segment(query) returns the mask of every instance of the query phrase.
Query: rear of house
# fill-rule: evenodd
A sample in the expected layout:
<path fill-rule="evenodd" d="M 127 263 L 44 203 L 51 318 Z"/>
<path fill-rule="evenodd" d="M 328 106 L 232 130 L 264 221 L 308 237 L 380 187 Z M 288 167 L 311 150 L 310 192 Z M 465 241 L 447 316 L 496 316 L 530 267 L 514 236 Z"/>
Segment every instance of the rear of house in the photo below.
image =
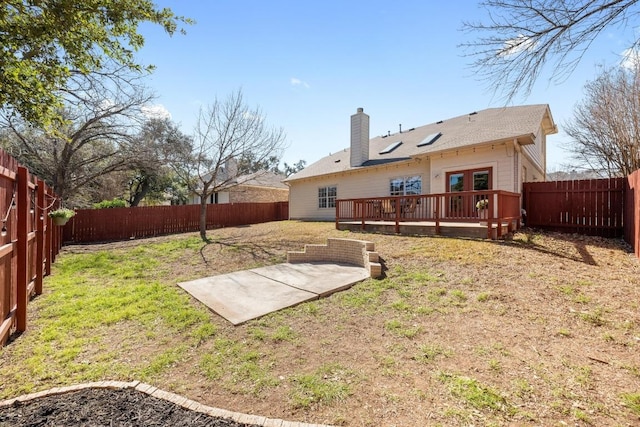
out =
<path fill-rule="evenodd" d="M 369 117 L 360 107 L 351 118 L 351 142 L 350 147 L 319 160 L 286 180 L 290 190 L 290 219 L 335 220 L 335 199 L 347 199 L 444 193 L 462 191 L 501 190 L 517 193 L 521 192 L 523 182 L 545 180 L 547 135 L 558 133 L 548 105 L 542 104 L 488 109 L 369 139 Z"/>

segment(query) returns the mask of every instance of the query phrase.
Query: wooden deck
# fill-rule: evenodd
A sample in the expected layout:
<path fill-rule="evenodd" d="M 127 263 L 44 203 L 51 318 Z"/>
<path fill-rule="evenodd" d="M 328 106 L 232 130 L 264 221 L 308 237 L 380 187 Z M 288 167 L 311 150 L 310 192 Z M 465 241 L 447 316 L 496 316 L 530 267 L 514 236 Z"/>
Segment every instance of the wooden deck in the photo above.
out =
<path fill-rule="evenodd" d="M 487 239 L 496 239 L 501 238 L 510 232 L 508 223 L 503 221 L 500 237 L 498 235 L 498 223 L 493 223 L 490 229 L 488 225 L 479 224 L 481 222 L 440 222 L 437 228 L 435 221 L 405 222 L 399 223 L 399 233 L 396 233 L 396 225 L 395 221 L 364 221 L 364 227 L 362 221 L 343 221 L 337 223 L 337 229 L 342 230 L 358 231 L 388 234 L 417 235 L 422 236 L 434 236 L 438 235 L 450 237 L 461 237 Z M 515 224 L 512 224 L 512 230 L 517 228 Z"/>
<path fill-rule="evenodd" d="M 521 222 L 520 194 L 497 190 L 487 190 L 436 194 L 395 196 L 336 200 L 336 228 L 341 230 L 364 231 L 393 234 L 422 235 L 440 235 L 447 236 L 498 239 L 519 227 Z"/>

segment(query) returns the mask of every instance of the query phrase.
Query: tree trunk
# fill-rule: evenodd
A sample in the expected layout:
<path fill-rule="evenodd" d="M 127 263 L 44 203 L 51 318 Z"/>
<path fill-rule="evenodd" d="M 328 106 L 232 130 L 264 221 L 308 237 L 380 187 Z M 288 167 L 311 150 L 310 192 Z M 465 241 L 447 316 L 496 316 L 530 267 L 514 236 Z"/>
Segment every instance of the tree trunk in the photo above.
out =
<path fill-rule="evenodd" d="M 148 193 L 151 187 L 151 184 L 148 179 L 145 178 L 135 190 L 132 196 L 129 201 L 130 203 L 130 207 L 136 207 Z"/>
<path fill-rule="evenodd" d="M 200 203 L 200 236 L 202 240 L 206 242 L 207 241 L 206 230 L 207 220 L 206 216 L 207 212 L 207 201 L 206 197 L 202 197 Z"/>

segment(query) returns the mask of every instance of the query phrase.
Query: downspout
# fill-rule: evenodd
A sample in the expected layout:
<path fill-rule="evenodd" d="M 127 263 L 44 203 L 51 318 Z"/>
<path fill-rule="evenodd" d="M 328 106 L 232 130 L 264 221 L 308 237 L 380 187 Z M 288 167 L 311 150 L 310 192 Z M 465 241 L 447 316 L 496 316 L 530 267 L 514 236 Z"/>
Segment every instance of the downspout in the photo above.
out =
<path fill-rule="evenodd" d="M 514 168 L 514 190 L 512 190 L 516 193 L 520 193 L 522 181 L 520 174 L 521 167 L 520 162 L 520 157 L 521 147 L 516 138 L 513 140 L 514 154 L 514 162 L 513 160 Z"/>

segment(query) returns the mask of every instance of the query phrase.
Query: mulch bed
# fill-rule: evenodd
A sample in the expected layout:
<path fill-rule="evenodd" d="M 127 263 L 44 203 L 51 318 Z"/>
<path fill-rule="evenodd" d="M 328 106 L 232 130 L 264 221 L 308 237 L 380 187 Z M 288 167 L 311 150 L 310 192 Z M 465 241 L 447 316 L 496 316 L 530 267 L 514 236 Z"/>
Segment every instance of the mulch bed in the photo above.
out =
<path fill-rule="evenodd" d="M 38 398 L 27 402 L 17 402 L 12 405 L 0 409 L 0 426 L 20 427 L 25 426 L 168 426 L 217 427 L 258 427 L 254 425 L 241 423 L 189 410 L 168 401 L 156 398 L 132 389 L 85 389 L 80 391 Z"/>

